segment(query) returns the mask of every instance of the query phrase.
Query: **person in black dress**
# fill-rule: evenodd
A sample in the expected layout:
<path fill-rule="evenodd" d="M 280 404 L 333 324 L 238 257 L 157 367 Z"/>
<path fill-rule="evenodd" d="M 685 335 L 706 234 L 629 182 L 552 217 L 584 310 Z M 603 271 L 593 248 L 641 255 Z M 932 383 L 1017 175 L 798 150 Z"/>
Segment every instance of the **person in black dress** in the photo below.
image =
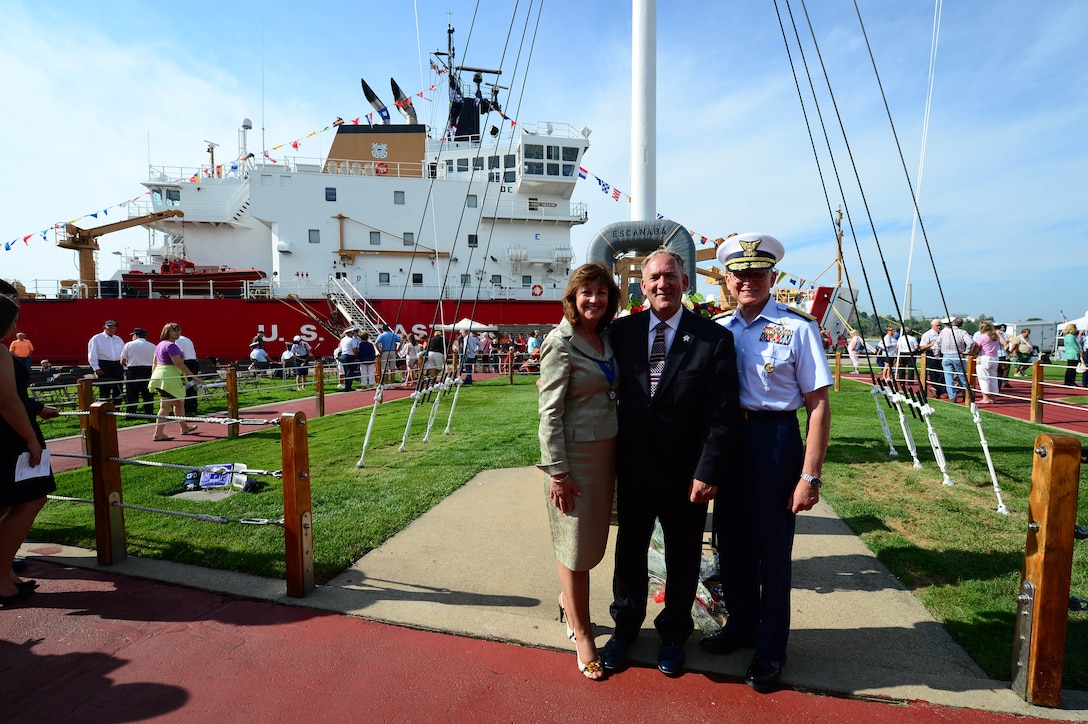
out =
<path fill-rule="evenodd" d="M 32 595 L 37 582 L 22 579 L 12 570 L 11 561 L 30 529 L 37 514 L 45 504 L 47 495 L 56 489 L 52 474 L 45 465 L 43 473 L 16 482 L 16 469 L 21 455 L 26 454 L 30 467 L 39 465 L 45 445 L 44 437 L 36 421 L 37 416 L 47 419 L 57 415 L 57 409 L 28 398 L 29 372 L 17 363 L 6 346 L 0 343 L 0 605 L 7 607 Z M 16 334 L 19 305 L 13 298 L 0 295 L 0 339 L 7 339 Z"/>

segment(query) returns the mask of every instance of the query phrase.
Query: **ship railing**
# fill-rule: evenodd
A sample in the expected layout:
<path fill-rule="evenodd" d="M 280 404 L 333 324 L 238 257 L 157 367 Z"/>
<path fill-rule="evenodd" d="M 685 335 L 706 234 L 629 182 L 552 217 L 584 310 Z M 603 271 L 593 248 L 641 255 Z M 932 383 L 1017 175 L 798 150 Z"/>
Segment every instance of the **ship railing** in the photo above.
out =
<path fill-rule="evenodd" d="M 549 136 L 559 138 L 588 138 L 588 129 L 585 130 L 577 129 L 569 123 L 552 121 L 539 121 L 520 125 L 523 132 L 531 135 L 544 136 Z"/>
<path fill-rule="evenodd" d="M 528 202 L 525 198 L 497 203 L 493 206 L 489 205 L 482 215 L 486 218 L 547 221 L 585 223 L 588 219 L 588 205 L 583 202 L 557 202 L 546 200 Z"/>
<path fill-rule="evenodd" d="M 400 162 L 375 160 L 362 161 L 355 159 L 328 159 L 325 163 L 323 169 L 325 173 L 336 175 L 376 177 L 388 176 L 394 178 L 423 178 L 424 163 L 419 162 Z M 312 171 L 308 166 L 298 172 Z"/>
<path fill-rule="evenodd" d="M 246 179 L 245 167 L 231 169 L 229 163 L 226 168 L 221 164 L 217 164 L 217 169 L 213 171 L 210 166 L 195 167 L 173 166 L 149 166 L 148 181 L 155 183 L 207 183 L 240 184 Z"/>
<path fill-rule="evenodd" d="M 178 280 L 176 291 L 172 287 L 165 294 L 154 287 L 161 285 L 153 274 L 149 274 L 147 281 L 121 282 L 119 288 L 114 288 L 115 282 L 110 283 L 103 295 L 103 283 L 99 282 L 99 297 L 116 297 L 169 298 L 173 299 L 188 298 L 258 298 L 267 297 L 269 293 L 269 283 L 265 280 L 238 280 L 218 283 L 213 280 L 192 281 L 187 284 L 184 280 Z"/>

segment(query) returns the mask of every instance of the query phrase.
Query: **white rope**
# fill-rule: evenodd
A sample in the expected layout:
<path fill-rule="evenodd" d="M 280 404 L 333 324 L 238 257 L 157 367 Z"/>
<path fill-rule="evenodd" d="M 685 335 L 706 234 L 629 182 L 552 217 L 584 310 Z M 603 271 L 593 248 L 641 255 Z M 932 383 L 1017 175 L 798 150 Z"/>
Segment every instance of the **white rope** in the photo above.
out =
<path fill-rule="evenodd" d="M 356 468 L 365 468 L 365 454 L 368 447 L 378 408 L 382 402 L 384 386 L 379 384 L 375 390 L 372 406 L 372 412 L 368 424 L 363 443 L 360 457 L 356 464 Z"/>
<path fill-rule="evenodd" d="M 430 434 L 432 430 L 443 394 L 454 383 L 448 377 L 436 385 L 437 393 L 432 404 L 425 435 L 424 436 L 422 442 L 426 443 L 429 442 Z"/>
<path fill-rule="evenodd" d="M 912 457 L 914 469 L 920 469 L 923 467 L 917 455 L 917 448 L 905 413 L 903 408 L 905 403 L 909 404 L 911 400 L 900 392 L 896 392 L 886 388 L 882 388 L 886 397 L 891 401 L 898 413 L 900 423 L 908 449 Z"/>
<path fill-rule="evenodd" d="M 233 472 L 237 472 L 220 465 L 212 465 L 198 466 L 175 464 L 133 458 L 109 457 L 110 461 L 140 466 L 189 471 L 207 472 L 219 475 L 223 475 Z M 283 477 L 282 470 L 276 471 L 252 469 L 247 468 L 243 471 L 246 475 L 270 477 L 279 479 Z"/>
<path fill-rule="evenodd" d="M 997 499 L 997 512 L 1008 515 L 1009 511 L 1003 502 L 1001 491 L 997 476 L 990 453 L 987 441 L 984 434 L 981 418 L 978 406 L 975 402 L 972 402 L 970 407 L 973 419 L 978 430 L 981 443 Z"/>
<path fill-rule="evenodd" d="M 889 446 L 889 450 L 888 454 L 893 457 L 897 457 L 898 453 L 895 449 L 893 444 L 889 426 L 883 410 L 880 406 L 879 400 L 877 398 L 882 395 L 882 389 L 878 386 L 874 386 L 870 391 L 875 403 L 878 419 L 882 429 L 885 438 Z"/>
<path fill-rule="evenodd" d="M 942 484 L 946 486 L 952 486 L 955 484 L 948 475 L 947 464 L 940 441 L 931 419 L 935 411 L 931 404 L 927 404 L 919 408 L 923 419 L 926 423 L 928 436 L 935 459 L 942 474 Z"/>
<path fill-rule="evenodd" d="M 114 501 L 109 504 L 114 507 L 188 518 L 207 522 L 226 523 L 239 523 L 249 525 L 267 525 L 284 526 L 284 519 L 275 520 L 264 518 L 236 518 L 206 514 L 200 514 L 162 509 L 123 503 Z M 66 496 L 54 495 L 50 494 L 46 496 L 48 500 L 64 502 L 75 502 L 89 504 L 94 504 L 95 500 Z"/>
<path fill-rule="evenodd" d="M 443 434 L 448 436 L 450 433 L 452 418 L 454 414 L 461 389 L 463 385 L 463 379 L 458 378 L 453 381 L 456 388 L 453 400 L 447 421 L 447 424 L 444 430 Z"/>
<path fill-rule="evenodd" d="M 397 451 L 402 453 L 406 451 L 406 444 L 414 417 L 417 408 L 424 394 L 422 390 L 418 389 L 409 395 L 413 401 L 407 420 L 401 443 Z"/>
<path fill-rule="evenodd" d="M 910 301 L 910 277 L 919 218 L 918 217 L 929 125 L 932 105 L 936 63 L 940 26 L 943 4 L 943 0 L 935 0 L 935 6 L 931 45 L 926 102 L 924 110 L 922 134 L 920 147 L 918 169 L 915 187 L 914 209 L 906 270 L 904 299 Z M 911 310 L 907 309 L 907 317 L 911 316 Z"/>

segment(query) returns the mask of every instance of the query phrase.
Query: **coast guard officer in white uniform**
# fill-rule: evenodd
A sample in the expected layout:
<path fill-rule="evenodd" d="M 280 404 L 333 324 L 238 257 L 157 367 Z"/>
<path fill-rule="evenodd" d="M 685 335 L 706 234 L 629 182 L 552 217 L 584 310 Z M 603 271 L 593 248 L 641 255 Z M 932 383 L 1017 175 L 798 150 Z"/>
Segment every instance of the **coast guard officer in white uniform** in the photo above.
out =
<path fill-rule="evenodd" d="M 700 641 L 703 648 L 716 653 L 727 653 L 743 648 L 755 648 L 755 654 L 744 680 L 759 692 L 777 688 L 785 660 L 790 621 L 791 557 L 797 512 L 811 509 L 819 500 L 820 477 L 830 430 L 828 387 L 833 383 L 816 322 L 812 316 L 770 298 L 777 272 L 774 267 L 786 253 L 781 243 L 770 235 L 748 233 L 731 236 L 717 247 L 717 258 L 725 267 L 727 287 L 737 301 L 737 310 L 718 319 L 734 336 L 739 376 L 741 419 L 735 437 L 735 473 L 721 482 L 715 503 L 714 520 L 728 620 L 723 632 Z M 806 407 L 807 421 L 803 444 L 796 410 Z"/>

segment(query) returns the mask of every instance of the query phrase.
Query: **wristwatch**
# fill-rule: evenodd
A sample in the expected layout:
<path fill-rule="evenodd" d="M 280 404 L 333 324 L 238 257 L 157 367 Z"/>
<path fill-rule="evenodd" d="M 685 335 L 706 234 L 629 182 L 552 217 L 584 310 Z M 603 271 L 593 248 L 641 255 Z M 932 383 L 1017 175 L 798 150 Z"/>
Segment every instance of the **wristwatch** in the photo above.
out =
<path fill-rule="evenodd" d="M 800 477 L 810 484 L 813 487 L 819 489 L 822 485 L 823 482 L 821 478 L 817 476 L 813 476 L 805 473 L 801 473 Z"/>

